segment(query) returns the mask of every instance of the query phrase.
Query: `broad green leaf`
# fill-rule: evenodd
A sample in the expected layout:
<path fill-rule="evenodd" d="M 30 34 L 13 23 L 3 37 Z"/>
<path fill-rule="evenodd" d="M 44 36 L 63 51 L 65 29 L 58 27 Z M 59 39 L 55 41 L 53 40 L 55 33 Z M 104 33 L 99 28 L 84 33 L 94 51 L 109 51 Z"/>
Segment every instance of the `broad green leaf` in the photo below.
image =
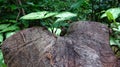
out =
<path fill-rule="evenodd" d="M 0 32 L 14 31 L 19 30 L 19 27 L 15 25 L 11 25 L 13 26 L 9 26 L 9 27 L 4 29 L 1 31 Z"/>
<path fill-rule="evenodd" d="M 116 39 L 112 37 L 110 37 L 110 45 L 117 45 L 120 49 L 120 45 L 119 40 Z"/>
<path fill-rule="evenodd" d="M 20 18 L 20 19 L 31 20 L 38 19 L 42 19 L 50 17 L 56 15 L 58 13 L 54 12 L 42 11 L 40 12 L 34 12 L 26 15 Z"/>
<path fill-rule="evenodd" d="M 116 45 L 115 40 L 115 38 L 111 37 L 110 38 L 110 45 Z"/>
<path fill-rule="evenodd" d="M 106 13 L 108 20 L 113 21 L 111 20 L 115 20 L 111 12 L 109 11 L 106 12 Z"/>
<path fill-rule="evenodd" d="M 0 24 L 0 30 L 2 30 L 8 27 L 10 24 Z"/>
<path fill-rule="evenodd" d="M 120 13 L 120 8 L 110 8 L 112 9 L 108 9 L 104 14 L 102 14 L 101 18 L 103 18 L 107 16 L 106 13 L 108 11 L 112 13 L 110 14 L 112 14 L 114 19 L 118 18 L 118 17 Z"/>
<path fill-rule="evenodd" d="M 29 20 L 27 19 L 31 20 L 30 19 L 32 20 L 37 19 L 41 19 L 45 18 L 45 15 L 49 12 L 45 11 L 41 11 L 43 12 L 34 12 L 21 17 L 20 19 L 24 19 Z"/>
<path fill-rule="evenodd" d="M 59 17 L 58 18 L 55 22 L 59 22 L 71 19 L 72 18 L 77 16 L 78 15 L 70 12 L 62 12 L 64 13 L 60 13 L 55 16 L 55 17 Z"/>
<path fill-rule="evenodd" d="M 4 35 L 0 34 L 0 42 L 4 41 L 3 40 L 3 36 Z"/>
<path fill-rule="evenodd" d="M 68 18 L 72 17 L 76 17 L 77 15 L 77 14 L 69 12 L 64 12 L 60 13 L 54 16 L 60 18 L 65 18 L 70 17 Z"/>
<path fill-rule="evenodd" d="M 9 32 L 4 35 L 6 35 L 6 39 L 7 38 L 13 35 L 14 34 L 16 33 L 14 32 Z"/>

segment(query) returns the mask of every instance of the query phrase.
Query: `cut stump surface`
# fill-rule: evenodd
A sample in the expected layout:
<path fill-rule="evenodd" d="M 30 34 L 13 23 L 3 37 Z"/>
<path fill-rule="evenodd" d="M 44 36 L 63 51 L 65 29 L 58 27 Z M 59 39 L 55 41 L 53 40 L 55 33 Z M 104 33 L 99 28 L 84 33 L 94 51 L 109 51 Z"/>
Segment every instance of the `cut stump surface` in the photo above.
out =
<path fill-rule="evenodd" d="M 72 23 L 66 35 L 62 37 L 57 37 L 55 36 L 45 29 L 40 27 L 35 27 L 24 30 L 17 33 L 5 40 L 2 45 L 2 50 L 4 57 L 5 63 L 6 63 L 8 67 L 117 67 L 116 60 L 116 58 L 109 45 L 109 31 L 107 26 L 103 24 L 96 22 L 79 21 L 79 22 Z"/>

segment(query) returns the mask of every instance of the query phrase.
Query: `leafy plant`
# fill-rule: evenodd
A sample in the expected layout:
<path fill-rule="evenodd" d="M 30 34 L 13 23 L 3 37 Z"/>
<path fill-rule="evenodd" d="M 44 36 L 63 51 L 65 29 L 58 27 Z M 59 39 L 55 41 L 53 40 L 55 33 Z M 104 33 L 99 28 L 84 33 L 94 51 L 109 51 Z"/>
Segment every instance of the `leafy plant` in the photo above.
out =
<path fill-rule="evenodd" d="M 110 44 L 113 48 L 114 47 L 115 52 L 118 57 L 120 57 L 120 53 L 119 55 L 120 51 L 120 33 L 119 35 L 120 31 L 120 22 L 117 22 L 116 20 L 119 16 L 120 12 L 120 8 L 110 8 L 112 9 L 108 9 L 101 17 L 102 18 L 107 17 L 109 21 L 110 27 L 112 29 L 112 33 L 110 37 Z M 117 48 L 115 47 L 113 46 L 117 46 Z M 117 50 L 116 51 L 116 49 L 117 49 Z"/>
<path fill-rule="evenodd" d="M 49 32 L 50 30 L 51 32 L 57 34 L 55 35 L 60 35 L 61 31 L 61 27 L 64 27 L 68 25 L 66 22 L 63 21 L 70 20 L 72 18 L 77 16 L 78 15 L 70 12 L 52 12 L 46 11 L 42 11 L 40 12 L 34 12 L 21 17 L 20 19 L 27 20 L 37 20 L 38 19 L 43 20 L 47 20 L 47 22 L 41 22 L 41 24 L 47 28 L 48 28 Z"/>
<path fill-rule="evenodd" d="M 0 67 L 6 67 L 6 64 L 4 63 L 3 56 L 1 50 L 0 51 Z"/>

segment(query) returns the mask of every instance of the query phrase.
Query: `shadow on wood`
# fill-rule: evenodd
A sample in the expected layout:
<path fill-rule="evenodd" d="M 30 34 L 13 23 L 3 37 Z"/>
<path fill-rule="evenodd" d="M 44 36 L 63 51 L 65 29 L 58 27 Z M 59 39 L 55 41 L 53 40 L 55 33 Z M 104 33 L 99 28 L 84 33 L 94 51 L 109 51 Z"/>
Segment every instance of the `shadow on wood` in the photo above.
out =
<path fill-rule="evenodd" d="M 5 63 L 6 63 L 8 67 L 117 67 L 116 60 L 116 58 L 109 45 L 109 31 L 107 26 L 103 24 L 96 22 L 78 21 L 80 22 L 76 22 L 71 25 L 66 36 L 62 37 L 57 37 L 51 34 L 50 32 L 43 28 L 39 27 L 28 28 L 28 29 L 21 31 L 12 36 L 4 41 L 2 45 L 2 50 L 4 57 Z"/>

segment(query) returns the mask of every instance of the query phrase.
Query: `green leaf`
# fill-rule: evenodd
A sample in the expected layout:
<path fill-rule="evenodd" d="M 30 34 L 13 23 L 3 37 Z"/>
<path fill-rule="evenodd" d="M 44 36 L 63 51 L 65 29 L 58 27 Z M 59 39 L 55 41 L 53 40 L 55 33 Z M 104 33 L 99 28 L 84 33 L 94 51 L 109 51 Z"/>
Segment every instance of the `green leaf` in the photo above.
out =
<path fill-rule="evenodd" d="M 118 18 L 118 17 L 120 13 L 120 8 L 110 8 L 112 9 L 108 9 L 104 14 L 102 14 L 101 18 L 103 18 L 107 16 L 106 13 L 106 12 L 110 11 L 108 12 L 112 12 L 110 13 L 112 14 L 114 19 Z"/>
<path fill-rule="evenodd" d="M 120 26 L 117 27 L 119 28 L 112 28 L 113 30 L 120 33 Z"/>
<path fill-rule="evenodd" d="M 0 24 L 0 30 L 2 30 L 8 27 L 10 24 Z"/>
<path fill-rule="evenodd" d="M 5 34 L 7 39 L 9 37 L 16 33 L 17 32 L 8 32 Z"/>
<path fill-rule="evenodd" d="M 26 15 L 20 18 L 21 19 L 27 19 L 25 20 L 30 19 L 28 20 L 32 19 L 30 20 L 37 19 L 41 19 L 45 18 L 45 15 L 49 12 L 45 11 L 41 11 L 43 12 L 34 12 Z"/>
<path fill-rule="evenodd" d="M 113 21 L 111 20 L 115 20 L 111 12 L 109 11 L 106 12 L 106 13 L 108 20 Z"/>
<path fill-rule="evenodd" d="M 120 45 L 119 40 L 112 37 L 110 37 L 110 45 L 117 45 L 120 49 Z"/>
<path fill-rule="evenodd" d="M 42 11 L 40 12 L 34 12 L 26 15 L 20 18 L 20 19 L 31 20 L 38 19 L 42 19 L 50 17 L 56 15 L 58 13 L 54 12 Z"/>
<path fill-rule="evenodd" d="M 2 51 L 0 49 L 0 67 L 6 67 L 4 63 Z"/>
<path fill-rule="evenodd" d="M 62 18 L 72 17 L 76 17 L 78 15 L 70 12 L 63 12 L 61 13 L 60 13 L 56 15 L 55 16 L 55 17 Z"/>
<path fill-rule="evenodd" d="M 3 57 L 2 51 L 0 49 L 0 63 L 2 63 Z"/>
<path fill-rule="evenodd" d="M 0 42 L 4 41 L 3 40 L 3 36 L 4 35 L 0 34 Z"/>
<path fill-rule="evenodd" d="M 71 19 L 72 18 L 77 16 L 78 15 L 70 12 L 62 12 L 64 13 L 60 13 L 55 16 L 55 17 L 59 17 L 58 18 L 55 22 L 59 22 Z"/>
<path fill-rule="evenodd" d="M 19 30 L 19 27 L 15 25 L 11 25 L 13 26 L 9 26 L 9 27 L 4 29 L 1 31 L 0 32 L 14 31 Z"/>
<path fill-rule="evenodd" d="M 110 37 L 110 45 L 117 45 L 115 41 L 116 39 L 112 37 Z"/>

